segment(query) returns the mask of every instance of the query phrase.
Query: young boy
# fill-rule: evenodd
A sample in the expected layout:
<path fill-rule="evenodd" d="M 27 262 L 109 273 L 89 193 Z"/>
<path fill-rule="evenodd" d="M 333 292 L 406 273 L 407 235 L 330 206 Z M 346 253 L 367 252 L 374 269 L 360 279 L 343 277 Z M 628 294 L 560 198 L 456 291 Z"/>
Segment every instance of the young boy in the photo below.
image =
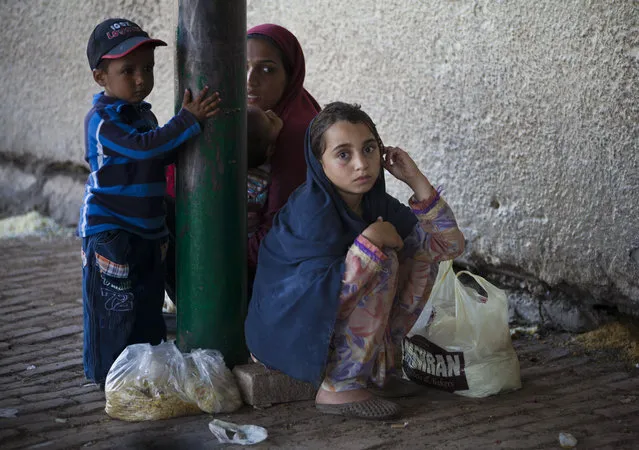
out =
<path fill-rule="evenodd" d="M 136 24 L 126 19 L 109 19 L 96 26 L 89 39 L 87 53 L 94 80 L 105 90 L 94 96 L 92 108 L 85 118 L 86 159 L 90 167 L 78 228 L 82 243 L 84 323 L 84 370 L 87 378 L 103 386 L 109 367 L 128 344 L 146 342 L 157 345 L 167 336 L 162 314 L 164 294 L 164 266 L 167 236 L 163 198 L 165 187 L 164 166 L 174 159 L 177 147 L 202 131 L 200 123 L 216 114 L 220 103 L 219 94 L 208 96 L 206 86 L 193 100 L 189 91 L 185 92 L 181 111 L 160 129 L 149 104 L 143 101 L 153 89 L 154 48 L 167 45 L 162 41 L 153 39 Z"/>
<path fill-rule="evenodd" d="M 249 238 L 254 234 L 260 223 L 260 217 L 268 195 L 268 186 L 270 182 L 270 167 L 269 160 L 276 140 L 283 126 L 282 120 L 272 111 L 263 111 L 257 107 L 248 105 L 247 110 L 247 161 L 248 165 L 247 180 L 247 206 L 248 216 L 247 221 Z"/>

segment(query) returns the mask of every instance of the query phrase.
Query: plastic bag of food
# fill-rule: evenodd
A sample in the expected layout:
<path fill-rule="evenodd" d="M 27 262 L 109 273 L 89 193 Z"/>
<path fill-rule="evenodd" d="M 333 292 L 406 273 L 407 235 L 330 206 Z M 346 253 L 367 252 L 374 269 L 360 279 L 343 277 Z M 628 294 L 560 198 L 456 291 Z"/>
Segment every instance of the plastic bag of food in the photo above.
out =
<path fill-rule="evenodd" d="M 506 293 L 483 278 L 466 271 L 454 273 L 451 260 L 440 263 L 439 272 L 429 299 L 428 305 L 403 342 L 403 369 L 407 376 L 414 381 L 469 397 L 483 397 L 505 391 L 521 388 L 519 361 L 512 344 L 508 324 L 508 307 Z M 486 292 L 485 296 L 469 286 L 464 286 L 458 278 L 462 274 L 468 275 Z"/>
<path fill-rule="evenodd" d="M 153 346 L 146 344 L 134 344 L 127 347 L 114 362 L 107 375 L 105 386 L 106 407 L 105 411 L 111 417 L 127 421 L 155 420 L 200 413 L 200 408 L 185 395 L 183 385 L 186 375 L 186 366 L 184 357 L 173 343 L 168 342 Z"/>
<path fill-rule="evenodd" d="M 184 385 L 184 390 L 187 398 L 196 403 L 204 412 L 211 413 L 233 412 L 243 405 L 239 390 L 234 376 L 224 363 L 223 355 L 217 350 L 210 350 L 196 349 L 185 355 L 186 369 L 186 379 Z"/>

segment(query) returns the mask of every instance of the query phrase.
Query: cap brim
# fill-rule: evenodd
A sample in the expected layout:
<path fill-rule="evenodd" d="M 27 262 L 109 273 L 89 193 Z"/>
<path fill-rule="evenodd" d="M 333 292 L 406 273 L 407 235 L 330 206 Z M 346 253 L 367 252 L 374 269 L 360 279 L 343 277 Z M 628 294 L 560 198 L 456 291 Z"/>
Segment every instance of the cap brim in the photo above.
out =
<path fill-rule="evenodd" d="M 133 37 L 121 43 L 102 56 L 103 59 L 116 59 L 124 56 L 143 45 L 164 46 L 168 46 L 165 42 L 161 40 L 148 38 L 148 37 L 139 36 L 137 37 Z"/>

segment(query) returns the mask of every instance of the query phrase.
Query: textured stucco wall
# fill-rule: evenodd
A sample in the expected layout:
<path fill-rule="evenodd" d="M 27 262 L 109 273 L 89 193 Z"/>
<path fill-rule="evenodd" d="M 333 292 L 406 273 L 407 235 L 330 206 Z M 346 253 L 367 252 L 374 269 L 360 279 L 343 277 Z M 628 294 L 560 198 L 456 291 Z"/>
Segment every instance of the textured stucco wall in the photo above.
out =
<path fill-rule="evenodd" d="M 91 106 L 92 95 L 99 90 L 92 78 L 86 55 L 86 47 L 89 35 L 97 23 L 109 17 L 125 16 L 140 24 L 155 37 L 170 42 L 174 34 L 173 1 L 153 1 L 118 0 L 109 2 L 72 0 L 52 1 L 28 0 L 3 0 L 0 12 L 3 25 L 0 46 L 0 79 L 3 85 L 0 115 L 0 151 L 28 155 L 47 160 L 82 162 L 84 152 L 82 139 L 83 117 Z M 156 51 L 156 86 L 149 98 L 163 120 L 169 119 L 173 101 L 173 50 L 165 47 Z"/>
<path fill-rule="evenodd" d="M 488 266 L 567 291 L 584 302 L 610 303 L 639 312 L 639 201 L 639 108 L 636 95 L 639 78 L 639 3 L 635 1 L 541 0 L 447 0 L 321 1 L 248 0 L 248 25 L 271 21 L 287 26 L 299 37 L 307 57 L 307 87 L 322 104 L 335 100 L 359 102 L 374 118 L 385 142 L 408 149 L 435 184 L 442 184 L 468 239 L 467 261 Z M 5 0 L 0 13 L 4 23 L 0 45 L 2 89 L 0 155 L 33 155 L 36 159 L 82 163 L 82 120 L 95 89 L 85 58 L 86 39 L 94 24 L 107 16 L 120 14 L 131 18 L 172 46 L 157 51 L 156 89 L 149 99 L 162 123 L 171 116 L 173 93 L 173 30 L 175 2 L 169 0 L 108 2 L 69 0 L 54 2 Z M 50 193 L 48 204 L 52 214 L 76 194 L 66 188 L 59 199 Z M 409 192 L 391 181 L 392 192 L 404 198 Z M 18 166 L 28 177 L 29 163 Z"/>

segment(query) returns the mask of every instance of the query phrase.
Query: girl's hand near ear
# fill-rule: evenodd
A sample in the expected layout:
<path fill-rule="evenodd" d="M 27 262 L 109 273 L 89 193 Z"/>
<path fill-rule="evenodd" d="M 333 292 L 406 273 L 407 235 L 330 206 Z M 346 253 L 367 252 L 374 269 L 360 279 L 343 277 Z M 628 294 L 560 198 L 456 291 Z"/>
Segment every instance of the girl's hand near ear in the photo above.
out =
<path fill-rule="evenodd" d="M 393 175 L 397 179 L 404 182 L 414 191 L 416 200 L 419 201 L 425 200 L 431 197 L 435 191 L 427 178 L 420 170 L 414 161 L 407 152 L 397 147 L 390 147 L 386 146 L 384 150 L 383 164 L 385 169 Z"/>

